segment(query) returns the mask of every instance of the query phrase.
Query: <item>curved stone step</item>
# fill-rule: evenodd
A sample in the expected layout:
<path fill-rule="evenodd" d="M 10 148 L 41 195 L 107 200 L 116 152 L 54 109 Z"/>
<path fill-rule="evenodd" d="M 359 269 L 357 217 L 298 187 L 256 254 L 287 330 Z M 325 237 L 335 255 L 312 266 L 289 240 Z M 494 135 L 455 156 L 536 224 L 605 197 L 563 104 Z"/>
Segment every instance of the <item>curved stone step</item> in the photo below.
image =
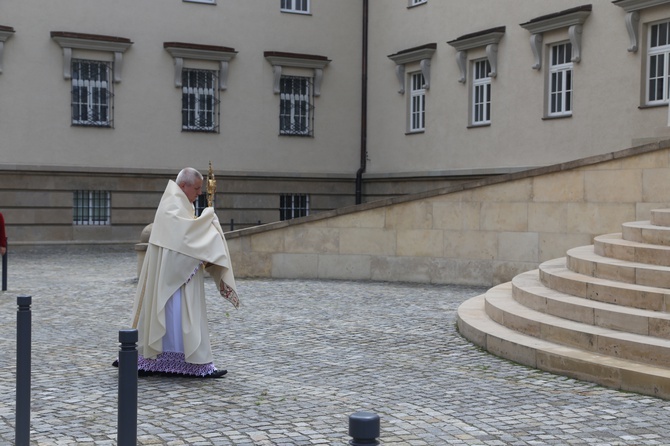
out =
<path fill-rule="evenodd" d="M 512 294 L 515 300 L 525 307 L 561 318 L 600 327 L 666 339 L 670 339 L 670 314 L 640 309 L 626 308 L 619 305 L 610 304 L 575 296 L 551 289 L 542 284 L 539 277 L 539 269 L 517 275 L 512 281 Z"/>
<path fill-rule="evenodd" d="M 637 362 L 586 351 L 562 345 L 525 335 L 498 324 L 485 314 L 485 294 L 469 299 L 459 306 L 457 314 L 457 325 L 460 333 L 467 339 L 491 353 L 527 366 L 570 377 L 596 383 L 607 387 L 670 399 L 670 370 Z M 488 291 L 501 294 L 511 293 L 511 284 L 507 283 Z"/>
<path fill-rule="evenodd" d="M 655 209 L 651 211 L 651 221 L 650 219 L 651 224 L 658 226 L 665 226 L 670 227 L 670 209 Z"/>
<path fill-rule="evenodd" d="M 621 233 L 599 235 L 594 238 L 594 252 L 599 255 L 616 259 L 655 265 L 666 266 L 670 266 L 670 246 L 661 245 L 637 242 L 623 239 Z"/>
<path fill-rule="evenodd" d="M 569 270 L 566 265 L 566 258 L 559 258 L 544 262 L 539 265 L 539 275 L 541 283 L 551 289 L 564 293 L 596 301 L 633 308 L 655 311 L 667 311 L 670 307 L 670 290 L 664 288 L 647 286 L 621 282 L 589 276 Z"/>
<path fill-rule="evenodd" d="M 510 284 L 506 289 L 495 288 L 495 292 L 485 294 L 485 311 L 490 318 L 499 324 L 516 331 L 550 342 L 582 350 L 589 352 L 642 363 L 658 367 L 670 367 L 670 340 L 619 331 L 569 320 L 536 311 L 522 305 L 513 298 Z"/>
<path fill-rule="evenodd" d="M 663 226 L 653 224 L 649 221 L 640 221 L 636 222 L 630 222 L 622 224 L 622 238 L 626 240 L 642 243 L 656 244 L 666 246 L 670 246 L 670 226 L 667 225 Z"/>
<path fill-rule="evenodd" d="M 595 253 L 593 245 L 588 245 L 568 250 L 566 254 L 566 266 L 572 271 L 589 276 L 647 286 L 670 288 L 670 267 L 628 261 L 601 256 Z"/>

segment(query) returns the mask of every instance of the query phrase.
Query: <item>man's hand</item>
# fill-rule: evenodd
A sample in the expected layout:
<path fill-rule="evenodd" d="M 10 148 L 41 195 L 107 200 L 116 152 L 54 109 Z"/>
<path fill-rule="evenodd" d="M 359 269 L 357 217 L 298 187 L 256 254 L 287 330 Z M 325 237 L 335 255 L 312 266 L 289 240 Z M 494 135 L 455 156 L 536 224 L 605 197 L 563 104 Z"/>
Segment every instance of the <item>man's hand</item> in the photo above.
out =
<path fill-rule="evenodd" d="M 7 250 L 6 247 L 0 247 L 0 256 L 4 256 Z"/>

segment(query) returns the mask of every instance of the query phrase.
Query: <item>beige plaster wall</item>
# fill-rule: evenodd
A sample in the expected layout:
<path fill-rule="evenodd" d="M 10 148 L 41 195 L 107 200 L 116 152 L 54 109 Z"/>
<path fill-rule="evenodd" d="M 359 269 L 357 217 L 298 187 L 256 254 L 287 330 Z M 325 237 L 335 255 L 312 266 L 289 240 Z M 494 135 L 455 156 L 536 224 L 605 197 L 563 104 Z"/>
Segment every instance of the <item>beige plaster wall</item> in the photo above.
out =
<path fill-rule="evenodd" d="M 532 168 L 581 158 L 669 137 L 667 107 L 644 107 L 646 35 L 648 24 L 670 17 L 670 4 L 640 10 L 640 51 L 630 52 L 624 10 L 610 1 L 590 2 L 579 0 L 504 0 L 431 0 L 419 6 L 408 8 L 406 0 L 386 1 L 370 1 L 370 15 L 373 25 L 370 34 L 370 78 L 368 161 L 368 175 L 408 172 L 441 172 L 479 171 L 494 168 Z M 573 115 L 567 118 L 544 119 L 548 45 L 568 40 L 568 27 L 543 34 L 543 67 L 539 70 L 532 69 L 534 57 L 529 43 L 531 34 L 519 25 L 538 17 L 587 4 L 592 4 L 592 11 L 583 26 L 581 62 L 574 64 Z M 457 50 L 446 43 L 462 36 L 502 26 L 507 28 L 497 48 L 498 74 L 492 81 L 491 125 L 471 128 L 468 117 L 471 87 L 471 62 L 486 57 L 485 47 L 468 50 L 468 77 L 465 83 L 459 83 L 460 72 L 457 62 Z M 427 43 L 437 43 L 437 48 L 431 59 L 431 83 L 426 95 L 426 128 L 423 133 L 407 134 L 408 93 L 399 95 L 394 63 L 386 56 Z M 419 70 L 419 62 L 406 65 L 406 75 Z"/>
<path fill-rule="evenodd" d="M 260 277 L 370 280 L 487 285 L 504 282 L 521 272 L 535 268 L 541 262 L 563 256 L 568 248 L 591 244 L 595 235 L 621 231 L 621 223 L 649 219 L 651 209 L 668 207 L 670 200 L 670 140 L 568 163 L 492 178 L 433 192 L 375 202 L 325 213 L 315 216 L 228 233 L 227 237 L 236 275 L 240 277 Z"/>
<path fill-rule="evenodd" d="M 4 165 L 59 167 L 85 167 L 177 170 L 187 165 L 206 166 L 210 160 L 218 171 L 237 173 L 267 173 L 354 174 L 359 165 L 360 113 L 361 8 L 357 0 L 312 1 L 311 15 L 280 13 L 280 2 L 263 0 L 219 1 L 214 5 L 174 0 L 125 0 L 103 1 L 77 0 L 4 0 L 0 5 L 0 24 L 14 28 L 15 32 L 4 45 L 3 71 L 0 77 L 0 135 L 0 169 Z M 126 37 L 134 43 L 123 55 L 122 81 L 114 85 L 114 129 L 71 126 L 70 101 L 71 83 L 63 78 L 63 51 L 50 37 L 51 30 Z M 221 129 L 219 134 L 181 132 L 181 89 L 174 87 L 174 60 L 163 47 L 165 41 L 232 47 L 238 54 L 231 60 L 227 89 L 221 92 Z M 327 56 L 331 61 L 324 71 L 321 95 L 315 99 L 314 138 L 279 136 L 279 95 L 273 92 L 273 68 L 264 56 L 264 50 Z M 111 53 L 74 49 L 74 58 L 111 60 Z M 219 66 L 187 59 L 185 66 L 215 69 Z M 313 76 L 313 69 L 284 70 L 306 76 Z"/>

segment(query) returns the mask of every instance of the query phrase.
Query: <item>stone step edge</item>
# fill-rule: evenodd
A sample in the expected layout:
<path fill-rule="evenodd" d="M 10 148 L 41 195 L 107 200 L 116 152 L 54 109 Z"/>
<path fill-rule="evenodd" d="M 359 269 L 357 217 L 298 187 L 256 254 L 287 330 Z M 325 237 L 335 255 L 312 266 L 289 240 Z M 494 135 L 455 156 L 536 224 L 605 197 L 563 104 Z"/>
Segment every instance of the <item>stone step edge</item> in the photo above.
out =
<path fill-rule="evenodd" d="M 670 226 L 661 226 L 653 224 L 649 221 L 639 221 L 635 222 L 629 222 L 621 224 L 622 236 L 626 240 L 635 241 L 643 243 L 657 244 L 666 246 L 670 245 Z"/>
<path fill-rule="evenodd" d="M 569 249 L 566 254 L 566 264 L 570 270 L 586 275 L 629 283 L 633 283 L 641 285 L 663 287 L 670 285 L 670 267 L 662 266 L 609 258 L 601 256 L 595 253 L 593 245 L 588 245 Z"/>
<path fill-rule="evenodd" d="M 605 234 L 594 237 L 594 252 L 600 256 L 653 265 L 664 266 L 670 266 L 670 246 L 626 240 L 622 239 L 622 233 L 614 233 L 610 234 Z"/>
<path fill-rule="evenodd" d="M 660 226 L 670 226 L 670 209 L 666 208 L 661 209 L 655 209 L 651 210 L 651 218 L 650 220 L 652 224 Z"/>
<path fill-rule="evenodd" d="M 655 311 L 666 311 L 670 306 L 670 289 L 629 283 L 585 275 L 568 269 L 565 257 L 545 261 L 539 265 L 540 279 L 544 285 L 561 292 L 596 301 L 633 308 Z M 628 299 L 624 290 L 632 290 L 644 298 L 636 299 Z"/>
<path fill-rule="evenodd" d="M 526 366 L 620 390 L 635 392 L 670 400 L 670 371 L 664 368 L 656 367 L 564 346 L 518 333 L 495 322 L 487 316 L 484 310 L 485 294 L 468 299 L 462 303 L 457 310 L 457 326 L 460 334 L 466 339 L 490 353 Z"/>
<path fill-rule="evenodd" d="M 500 324 L 524 334 L 542 339 L 547 341 L 596 353 L 670 369 L 670 340 L 613 330 L 568 320 L 535 311 L 516 302 L 512 296 L 511 283 L 505 287 L 496 286 L 485 293 L 485 309 L 490 318 Z"/>
<path fill-rule="evenodd" d="M 559 291 L 549 288 L 542 284 L 539 277 L 539 270 L 533 270 L 518 275 L 512 279 L 512 295 L 517 302 L 538 312 L 577 322 L 624 332 L 656 337 L 663 339 L 670 339 L 670 314 L 650 310 L 634 308 L 592 300 Z"/>

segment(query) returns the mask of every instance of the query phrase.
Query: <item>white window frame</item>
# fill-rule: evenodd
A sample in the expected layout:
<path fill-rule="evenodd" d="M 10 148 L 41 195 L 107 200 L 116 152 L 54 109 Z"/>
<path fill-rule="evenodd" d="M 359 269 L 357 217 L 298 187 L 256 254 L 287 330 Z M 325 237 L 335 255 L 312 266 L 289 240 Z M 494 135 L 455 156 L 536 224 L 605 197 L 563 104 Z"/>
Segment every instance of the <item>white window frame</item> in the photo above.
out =
<path fill-rule="evenodd" d="M 571 59 L 572 51 L 572 44 L 569 42 L 560 42 L 549 46 L 548 56 L 549 60 L 548 66 L 547 93 L 547 117 L 558 117 L 571 116 L 574 102 L 574 64 Z M 560 48 L 563 48 L 562 53 Z"/>
<path fill-rule="evenodd" d="M 295 13 L 300 14 L 310 14 L 310 0 L 281 0 L 280 10 L 283 12 Z"/>
<path fill-rule="evenodd" d="M 419 5 L 427 3 L 427 0 L 409 0 L 409 5 L 408 7 L 418 6 Z"/>
<path fill-rule="evenodd" d="M 492 86 L 491 67 L 488 59 L 481 59 L 472 61 L 472 68 L 471 109 L 471 125 L 475 126 L 480 125 L 487 125 L 491 123 L 491 94 Z"/>
<path fill-rule="evenodd" d="M 669 103 L 670 89 L 670 21 L 666 20 L 664 21 L 651 24 L 648 27 L 646 70 L 646 80 L 645 97 L 647 105 L 660 105 Z M 664 36 L 663 41 L 659 42 L 662 37 L 658 33 L 654 36 L 654 27 L 664 28 Z M 656 42 L 653 41 L 656 36 Z"/>
<path fill-rule="evenodd" d="M 425 131 L 426 105 L 426 92 L 424 76 L 422 72 L 415 72 L 413 73 L 409 73 L 408 79 L 409 85 L 409 90 L 408 131 L 410 133 L 422 132 Z"/>
<path fill-rule="evenodd" d="M 112 127 L 113 121 L 113 93 L 112 88 L 113 70 L 112 63 L 94 60 L 73 59 L 71 80 L 72 88 L 71 98 L 72 124 L 79 126 Z M 98 73 L 105 73 L 105 76 L 95 78 L 83 76 L 82 65 L 97 66 Z M 81 119 L 81 116 L 86 116 L 86 119 Z"/>
<path fill-rule="evenodd" d="M 108 191 L 86 190 L 79 190 L 73 192 L 73 225 L 111 225 L 111 193 Z"/>

